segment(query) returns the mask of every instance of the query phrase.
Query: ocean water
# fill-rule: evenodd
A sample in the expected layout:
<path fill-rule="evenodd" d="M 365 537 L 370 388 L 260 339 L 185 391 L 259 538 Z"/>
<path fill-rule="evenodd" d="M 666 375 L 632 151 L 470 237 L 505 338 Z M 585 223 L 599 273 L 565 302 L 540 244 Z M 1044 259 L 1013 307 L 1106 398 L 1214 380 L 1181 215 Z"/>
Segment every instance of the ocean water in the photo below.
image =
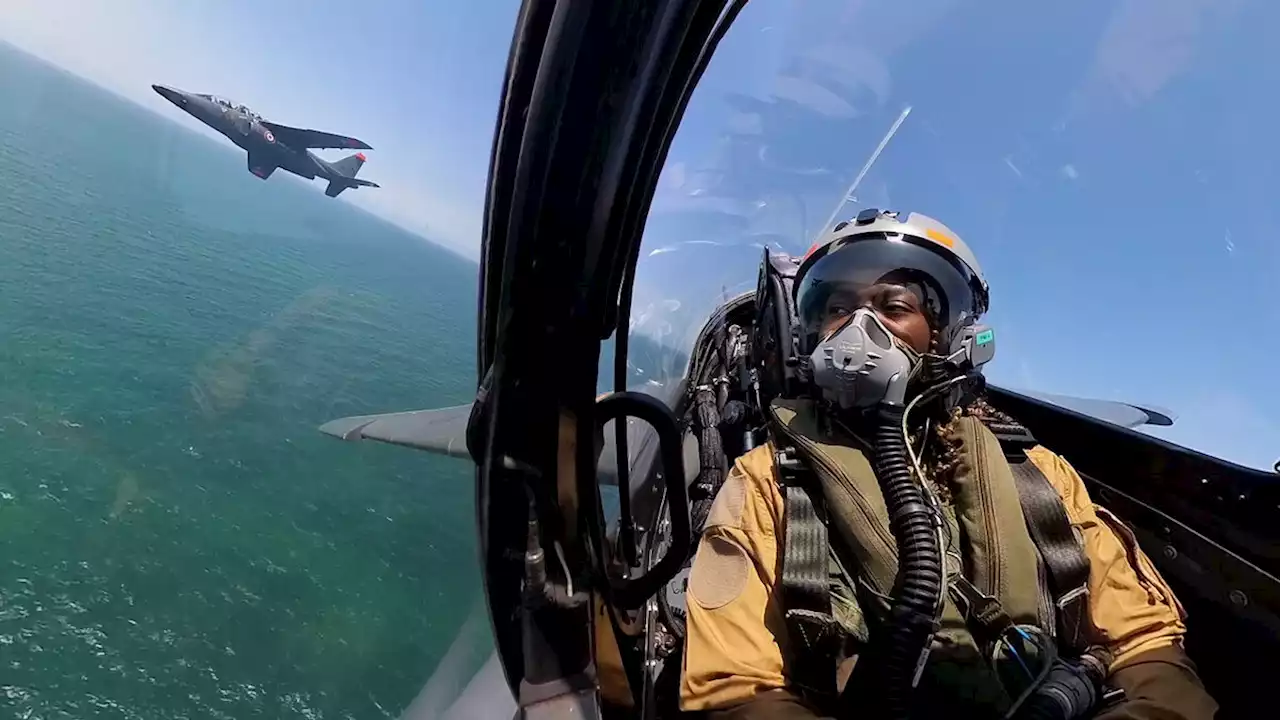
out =
<path fill-rule="evenodd" d="M 409 703 L 482 601 L 475 552 L 471 466 L 460 461 L 383 445 L 340 443 L 315 431 L 328 418 L 468 402 L 473 385 L 476 265 L 279 173 L 264 183 L 245 171 L 243 154 L 0 44 L 0 716 L 24 718 L 392 718 Z"/>

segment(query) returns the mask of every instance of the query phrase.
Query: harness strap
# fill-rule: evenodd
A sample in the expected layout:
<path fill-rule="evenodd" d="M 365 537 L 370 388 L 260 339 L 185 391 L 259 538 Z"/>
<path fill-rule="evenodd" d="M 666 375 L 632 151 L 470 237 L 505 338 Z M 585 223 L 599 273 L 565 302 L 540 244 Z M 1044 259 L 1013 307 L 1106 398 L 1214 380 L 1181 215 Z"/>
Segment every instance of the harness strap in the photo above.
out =
<path fill-rule="evenodd" d="M 989 427 L 998 439 L 1014 474 L 1020 502 L 1030 535 L 1041 556 L 1047 571 L 1056 611 L 1060 643 L 1075 652 L 1084 652 L 1088 640 L 1085 630 L 1088 619 L 1088 584 L 1090 565 L 1082 544 L 1066 512 L 1061 498 L 1040 469 L 1029 459 L 1025 450 L 1038 444 L 1029 431 L 1018 425 L 992 423 Z"/>
<path fill-rule="evenodd" d="M 832 614 L 829 558 L 831 550 L 821 492 L 813 486 L 813 476 L 790 448 L 779 448 L 774 458 L 785 503 L 785 527 L 780 589 L 789 636 L 798 646 L 788 673 L 792 684 L 825 697 L 835 695 L 834 661 L 843 643 L 843 630 Z M 1061 498 L 1040 469 L 1026 456 L 1026 449 L 1038 445 L 1031 433 L 1020 425 L 988 422 L 1011 466 L 1028 531 L 1047 571 L 1061 648 L 1078 655 L 1087 649 L 1089 560 L 1064 508 Z M 978 637 L 990 639 L 1013 624 L 997 599 L 983 595 L 962 577 L 951 582 L 951 589 Z"/>
<path fill-rule="evenodd" d="M 823 695 L 834 694 L 835 688 L 834 659 L 842 640 L 842 630 L 832 615 L 829 556 L 830 548 L 826 518 L 822 516 L 823 506 L 820 499 L 815 503 L 811 483 L 805 481 L 808 474 L 788 447 L 774 453 L 785 502 L 785 527 L 782 569 L 780 582 L 785 618 L 791 641 L 799 645 L 791 654 L 790 681 L 800 687 Z"/>

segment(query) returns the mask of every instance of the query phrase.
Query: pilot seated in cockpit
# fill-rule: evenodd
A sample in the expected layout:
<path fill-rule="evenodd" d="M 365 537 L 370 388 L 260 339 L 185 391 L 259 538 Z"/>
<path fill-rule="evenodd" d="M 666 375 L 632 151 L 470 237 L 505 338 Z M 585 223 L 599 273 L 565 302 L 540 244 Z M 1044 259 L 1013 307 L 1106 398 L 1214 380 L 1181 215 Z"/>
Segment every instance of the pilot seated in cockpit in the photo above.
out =
<path fill-rule="evenodd" d="M 992 331 L 976 323 L 987 309 L 988 289 L 972 251 L 952 232 L 927 216 L 872 212 L 838 228 L 802 261 L 793 286 L 806 397 L 776 399 L 768 410 L 770 440 L 739 458 L 716 496 L 692 567 L 687 596 L 687 629 L 680 689 L 680 708 L 722 718 L 906 717 L 984 717 L 1211 718 L 1217 709 L 1183 648 L 1185 613 L 1176 597 L 1119 518 L 1093 503 L 1072 466 L 967 389 L 994 350 Z"/>

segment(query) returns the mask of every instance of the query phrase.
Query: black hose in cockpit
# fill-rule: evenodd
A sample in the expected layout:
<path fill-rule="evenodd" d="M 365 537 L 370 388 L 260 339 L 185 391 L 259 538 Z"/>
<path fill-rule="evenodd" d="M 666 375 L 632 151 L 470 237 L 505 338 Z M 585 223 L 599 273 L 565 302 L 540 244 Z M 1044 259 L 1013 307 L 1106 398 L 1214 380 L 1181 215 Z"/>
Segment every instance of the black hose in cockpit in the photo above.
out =
<path fill-rule="evenodd" d="M 927 500 L 924 489 L 912 479 L 906 438 L 901 429 L 904 410 L 900 407 L 885 405 L 878 410 L 874 438 L 875 470 L 888 512 L 890 529 L 898 549 L 898 567 L 892 592 L 888 618 L 882 635 L 875 639 L 864 660 L 869 662 L 868 676 L 874 678 L 874 683 L 849 683 L 841 697 L 842 715 L 848 718 L 866 714 L 868 697 L 852 697 L 873 688 L 884 717 L 896 720 L 910 717 L 912 693 L 938 627 L 937 612 L 943 592 L 943 557 L 936 525 L 936 513 Z"/>

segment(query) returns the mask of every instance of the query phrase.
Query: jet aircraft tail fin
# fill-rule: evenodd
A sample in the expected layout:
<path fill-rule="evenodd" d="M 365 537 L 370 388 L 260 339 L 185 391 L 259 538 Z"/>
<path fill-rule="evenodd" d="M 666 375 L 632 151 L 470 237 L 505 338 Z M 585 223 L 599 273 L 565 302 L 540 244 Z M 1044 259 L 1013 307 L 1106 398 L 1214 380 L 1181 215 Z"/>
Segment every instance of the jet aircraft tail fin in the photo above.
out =
<path fill-rule="evenodd" d="M 355 153 L 347 157 L 332 163 L 333 169 L 342 175 L 352 179 L 356 176 L 366 160 L 366 156 L 362 153 Z"/>
<path fill-rule="evenodd" d="M 336 197 L 347 188 L 356 187 L 380 187 L 375 183 L 367 180 L 359 179 L 355 177 L 367 159 L 363 153 L 356 153 L 330 164 L 335 173 L 326 189 L 325 194 L 330 197 Z"/>

